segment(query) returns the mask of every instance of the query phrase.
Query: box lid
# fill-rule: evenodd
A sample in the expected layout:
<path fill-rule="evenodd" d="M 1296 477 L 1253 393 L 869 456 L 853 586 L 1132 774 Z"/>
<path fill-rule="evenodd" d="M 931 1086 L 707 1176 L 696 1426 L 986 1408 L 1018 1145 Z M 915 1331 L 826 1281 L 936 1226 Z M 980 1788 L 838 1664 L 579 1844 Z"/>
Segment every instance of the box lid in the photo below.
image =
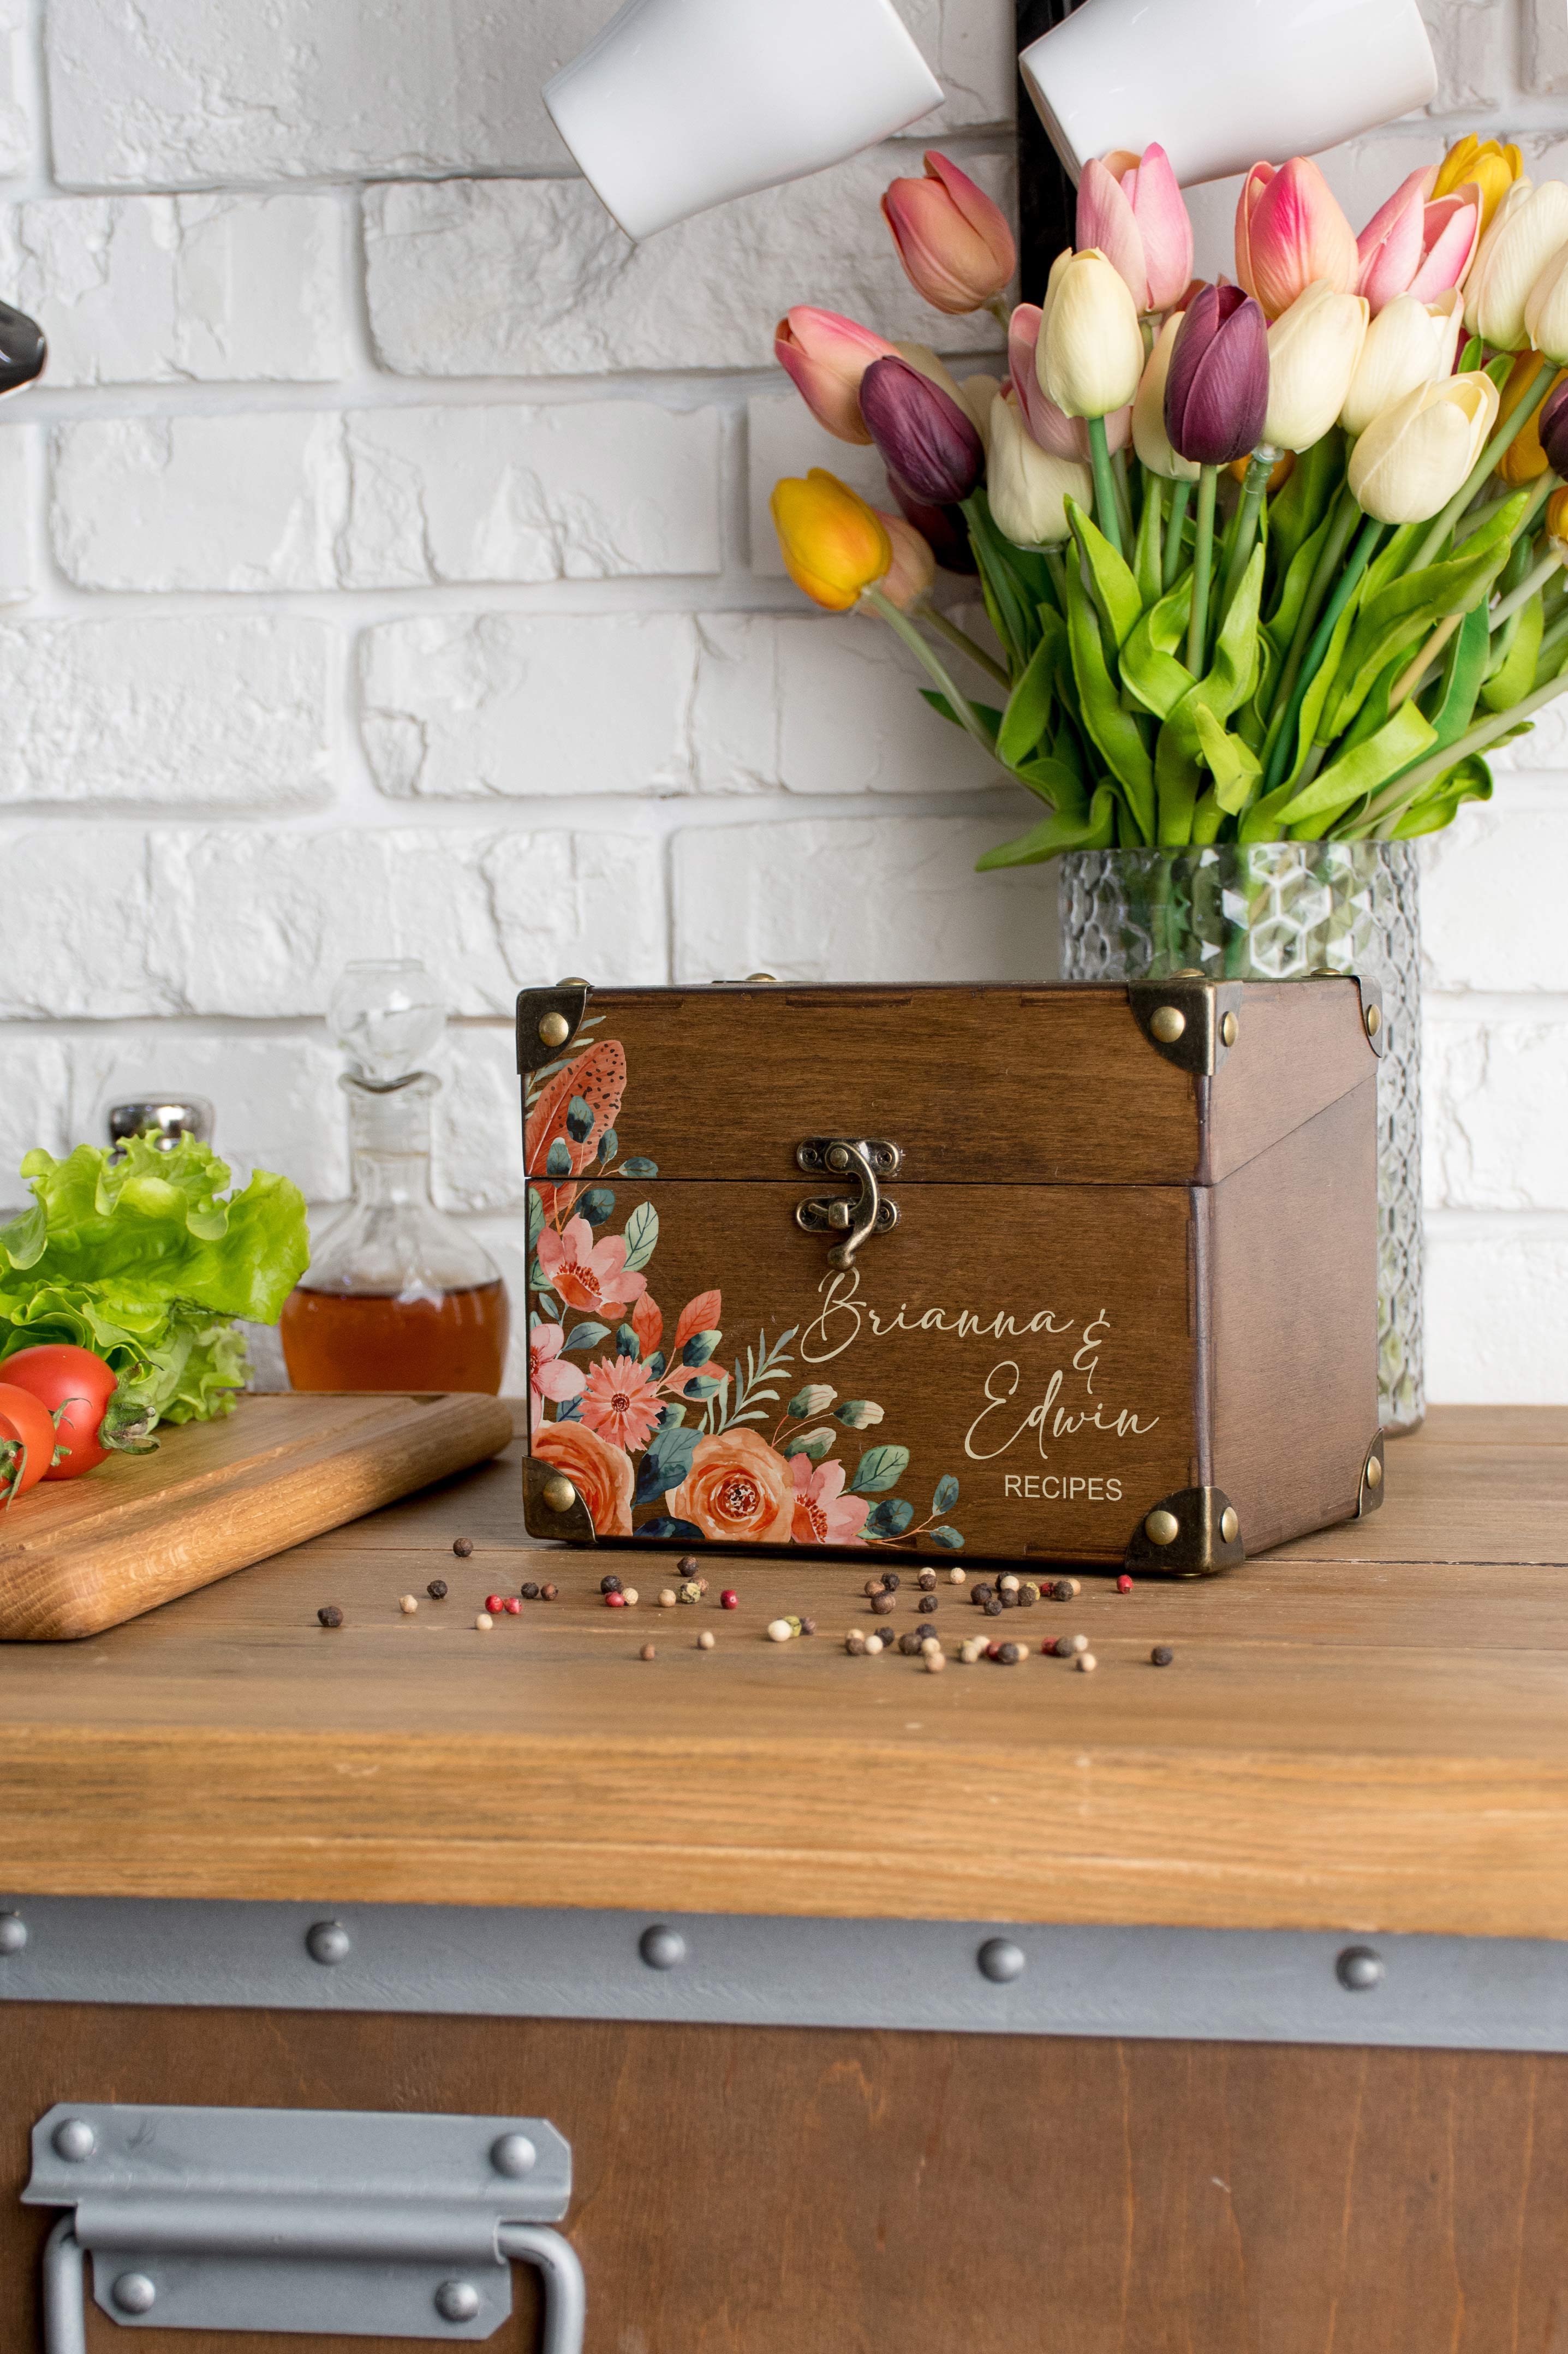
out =
<path fill-rule="evenodd" d="M 1222 982 L 1181 975 L 1137 984 L 824 986 L 766 983 L 600 991 L 580 982 L 522 992 L 518 1001 L 518 1066 L 529 1082 L 524 1158 L 530 1177 L 584 1176 L 628 1153 L 665 1179 L 763 1180 L 794 1174 L 804 1141 L 833 1138 L 882 1140 L 897 1148 L 899 1183 L 1005 1182 L 1208 1185 L 1218 1182 L 1370 1077 L 1385 1042 L 1376 986 L 1335 974 L 1282 982 Z"/>

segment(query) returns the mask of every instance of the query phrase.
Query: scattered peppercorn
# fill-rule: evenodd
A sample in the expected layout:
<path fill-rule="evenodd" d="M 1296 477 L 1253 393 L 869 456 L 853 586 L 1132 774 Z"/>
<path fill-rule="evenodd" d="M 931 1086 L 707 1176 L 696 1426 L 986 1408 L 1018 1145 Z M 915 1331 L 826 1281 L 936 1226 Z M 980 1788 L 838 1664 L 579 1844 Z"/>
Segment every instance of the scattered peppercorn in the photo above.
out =
<path fill-rule="evenodd" d="M 1041 1588 L 1037 1582 L 1031 1580 L 1024 1580 L 1021 1591 L 1030 1603 L 1038 1602 L 1041 1597 Z"/>
<path fill-rule="evenodd" d="M 1085 1634 L 1077 1633 L 1070 1638 L 1074 1652 L 1080 1655 L 1088 1653 L 1088 1638 Z"/>
<path fill-rule="evenodd" d="M 1058 1602 L 1066 1602 L 1074 1597 L 1075 1587 L 1072 1581 L 1064 1578 L 1056 1581 L 1052 1585 L 1050 1591 L 1053 1599 Z"/>
<path fill-rule="evenodd" d="M 471 1555 L 473 1549 L 471 1541 L 463 1536 L 454 1541 L 451 1549 L 456 1557 L 465 1559 Z"/>
<path fill-rule="evenodd" d="M 404 1595 L 399 1601 L 399 1608 L 403 1615 L 415 1615 L 418 1606 L 417 1598 L 411 1595 Z"/>
<path fill-rule="evenodd" d="M 600 1593 L 607 1594 L 621 1590 L 622 1582 L 619 1576 L 613 1574 L 609 1574 L 602 1577 L 600 1583 Z"/>
<path fill-rule="evenodd" d="M 928 1653 L 942 1649 L 939 1639 L 933 1632 L 927 1632 L 920 1638 L 920 1649 L 922 1653 Z"/>
<path fill-rule="evenodd" d="M 921 1638 L 916 1630 L 910 1629 L 904 1632 L 898 1638 L 898 1649 L 906 1656 L 915 1656 L 919 1653 L 921 1646 Z"/>
<path fill-rule="evenodd" d="M 1150 1656 L 1151 1663 L 1157 1667 L 1166 1667 L 1173 1662 L 1174 1655 L 1172 1649 L 1167 1646 L 1160 1645 L 1152 1649 Z"/>
<path fill-rule="evenodd" d="M 934 1595 L 926 1592 L 921 1597 L 916 1606 L 918 1613 L 925 1615 L 935 1613 L 938 1606 Z"/>
<path fill-rule="evenodd" d="M 984 1654 L 987 1647 L 982 1638 L 969 1638 L 963 1643 L 959 1655 L 964 1664 L 976 1664 Z"/>
<path fill-rule="evenodd" d="M 1003 1598 L 993 1594 L 983 1606 L 985 1616 L 1002 1616 L 1003 1606 Z"/>
<path fill-rule="evenodd" d="M 777 1619 L 769 1624 L 766 1631 L 768 1638 L 776 1643 L 782 1643 L 789 1640 L 794 1630 L 787 1619 Z"/>
<path fill-rule="evenodd" d="M 715 1646 L 715 1637 L 711 1630 L 705 1629 L 699 1635 L 697 1641 L 698 1648 L 707 1650 L 713 1649 Z"/>
<path fill-rule="evenodd" d="M 522 1604 L 519 1596 L 508 1596 L 503 1599 L 503 1607 L 507 1615 L 521 1615 Z"/>
<path fill-rule="evenodd" d="M 885 1649 L 884 1638 L 874 1633 L 865 1638 L 863 1646 L 864 1654 L 873 1656 L 879 1655 Z"/>
<path fill-rule="evenodd" d="M 962 1586 L 967 1581 L 967 1573 L 960 1567 L 953 1566 L 947 1572 L 948 1583 L 956 1586 Z"/>
<path fill-rule="evenodd" d="M 1064 1636 L 1057 1638 L 1051 1648 L 1056 1657 L 1068 1658 L 1075 1655 L 1075 1639 L 1069 1636 Z"/>
<path fill-rule="evenodd" d="M 448 1594 L 448 1584 L 444 1579 L 437 1578 L 430 1580 L 427 1587 L 427 1593 L 432 1600 L 444 1600 Z"/>
<path fill-rule="evenodd" d="M 1019 1595 L 1014 1591 L 1003 1591 L 998 1598 L 1003 1609 L 1013 1609 L 1019 1606 Z"/>
<path fill-rule="evenodd" d="M 944 1672 L 947 1663 L 946 1656 L 939 1649 L 932 1649 L 926 1651 L 924 1660 L 926 1670 L 930 1673 Z"/>
<path fill-rule="evenodd" d="M 863 1587 L 863 1594 L 868 1598 L 873 1597 L 884 1590 L 884 1581 L 879 1575 L 874 1575 L 866 1580 Z"/>
<path fill-rule="evenodd" d="M 1075 1665 L 1076 1670 L 1086 1673 L 1092 1672 L 1096 1670 L 1097 1663 L 1094 1654 L 1086 1649 L 1075 1655 Z"/>
<path fill-rule="evenodd" d="M 1015 1597 L 1018 1607 L 1033 1607 L 1039 1599 L 1037 1589 L 1033 1589 L 1027 1585 L 1022 1585 Z"/>
<path fill-rule="evenodd" d="M 817 1626 L 815 1620 L 810 1617 L 802 1617 L 799 1623 L 799 1632 L 804 1636 L 813 1636 L 817 1630 Z"/>
<path fill-rule="evenodd" d="M 329 1605 L 319 1608 L 317 1614 L 319 1623 L 324 1628 L 340 1628 L 344 1622 L 344 1614 L 339 1606 Z"/>
<path fill-rule="evenodd" d="M 721 1606 L 726 1609 L 734 1609 L 738 1607 L 738 1596 L 735 1589 L 724 1589 L 720 1596 Z"/>
<path fill-rule="evenodd" d="M 845 1652 L 852 1656 L 857 1656 L 864 1652 L 866 1638 L 861 1629 L 850 1629 L 844 1638 Z"/>
<path fill-rule="evenodd" d="M 676 1565 L 678 1574 L 684 1577 L 689 1577 L 696 1575 L 699 1565 L 696 1557 L 689 1554 L 679 1558 Z"/>
<path fill-rule="evenodd" d="M 665 1608 L 676 1606 L 677 1596 L 673 1589 L 665 1588 L 661 1590 L 659 1596 L 659 1606 Z"/>
<path fill-rule="evenodd" d="M 539 1598 L 546 1602 L 553 1602 L 557 1596 L 558 1589 L 553 1582 L 544 1582 L 539 1588 Z"/>
<path fill-rule="evenodd" d="M 493 1628 L 493 1617 L 487 1612 L 481 1612 L 476 1617 L 474 1623 L 476 1631 L 488 1632 Z"/>
<path fill-rule="evenodd" d="M 1128 1593 L 1133 1590 L 1133 1578 L 1128 1575 L 1124 1573 L 1117 1578 L 1117 1590 L 1120 1593 Z"/>
<path fill-rule="evenodd" d="M 625 1608 L 625 1598 L 622 1593 L 618 1590 L 606 1593 L 603 1597 L 605 1606 Z"/>
<path fill-rule="evenodd" d="M 689 1582 L 682 1587 L 678 1596 L 678 1602 L 683 1605 L 694 1605 L 701 1599 L 700 1589 L 696 1584 Z"/>
<path fill-rule="evenodd" d="M 998 1583 L 1001 1592 L 1016 1594 L 1020 1587 L 1021 1582 L 1016 1575 L 1009 1573 L 1001 1576 Z"/>
<path fill-rule="evenodd" d="M 498 1594 L 492 1594 L 486 1596 L 484 1606 L 487 1611 L 493 1614 L 499 1614 L 503 1607 L 503 1597 Z"/>
<path fill-rule="evenodd" d="M 975 1585 L 971 1596 L 971 1601 L 975 1606 L 983 1607 L 992 1599 L 995 1590 L 994 1586 L 987 1581 L 981 1581 Z"/>
<path fill-rule="evenodd" d="M 631 1587 L 622 1587 L 621 1599 L 625 1607 L 637 1606 L 640 1597 L 638 1589 Z"/>
<path fill-rule="evenodd" d="M 540 1587 L 536 1582 L 525 1581 L 521 1585 L 520 1590 L 521 1599 L 532 1601 L 540 1598 Z"/>
<path fill-rule="evenodd" d="M 927 1592 L 934 1588 L 937 1582 L 935 1570 L 929 1567 L 923 1567 L 918 1574 L 917 1583 L 922 1590 Z"/>
<path fill-rule="evenodd" d="M 709 1582 L 705 1576 L 699 1575 L 694 1581 L 699 1597 L 705 1595 L 709 1589 Z"/>
<path fill-rule="evenodd" d="M 1001 1645 L 997 1655 L 1000 1662 L 1003 1664 L 1017 1664 L 1024 1655 L 1022 1647 L 1016 1643 L 1009 1641 Z"/>
<path fill-rule="evenodd" d="M 655 1647 L 652 1643 L 642 1646 L 640 1655 L 641 1659 L 645 1661 L 652 1661 L 656 1656 Z"/>
<path fill-rule="evenodd" d="M 895 1598 L 892 1594 L 885 1592 L 879 1592 L 871 1598 L 871 1609 L 875 1615 L 884 1616 L 890 1615 L 895 1607 Z"/>
<path fill-rule="evenodd" d="M 896 1592 L 901 1583 L 899 1575 L 895 1572 L 890 1571 L 884 1574 L 883 1584 L 887 1592 Z"/>

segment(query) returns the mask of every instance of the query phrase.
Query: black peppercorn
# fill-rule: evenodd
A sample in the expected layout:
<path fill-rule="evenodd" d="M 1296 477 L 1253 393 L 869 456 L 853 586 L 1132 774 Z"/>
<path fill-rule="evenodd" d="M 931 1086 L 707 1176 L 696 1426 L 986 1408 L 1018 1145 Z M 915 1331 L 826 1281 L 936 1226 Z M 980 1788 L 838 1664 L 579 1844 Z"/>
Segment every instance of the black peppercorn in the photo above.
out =
<path fill-rule="evenodd" d="M 1012 1642 L 1006 1642 L 1000 1647 L 998 1657 L 1001 1663 L 1009 1665 L 1018 1663 L 1023 1655 L 1019 1645 Z"/>
<path fill-rule="evenodd" d="M 435 1600 L 445 1599 L 449 1591 L 447 1583 L 444 1579 L 437 1578 L 428 1582 L 427 1592 L 429 1597 Z"/>
<path fill-rule="evenodd" d="M 917 1605 L 917 1611 L 921 1614 L 930 1614 L 935 1612 L 938 1606 L 934 1594 L 923 1594 Z"/>
<path fill-rule="evenodd" d="M 885 1591 L 877 1594 L 871 1598 L 871 1609 L 874 1615 L 890 1615 L 895 1606 L 894 1596 L 890 1593 Z"/>
<path fill-rule="evenodd" d="M 983 1608 L 992 1599 L 995 1588 L 989 1583 L 982 1581 L 974 1586 L 971 1592 L 971 1600 L 973 1604 Z"/>
<path fill-rule="evenodd" d="M 815 1620 L 810 1617 L 802 1617 L 800 1622 L 800 1630 L 802 1636 L 808 1636 L 814 1635 L 817 1630 Z"/>
<path fill-rule="evenodd" d="M 1073 1656 L 1075 1649 L 1074 1638 L 1065 1636 L 1057 1638 L 1053 1648 L 1055 1656 L 1065 1658 Z"/>
<path fill-rule="evenodd" d="M 1059 1602 L 1070 1601 L 1074 1596 L 1074 1588 L 1072 1583 L 1065 1578 L 1055 1582 L 1051 1588 L 1052 1598 Z"/>
<path fill-rule="evenodd" d="M 318 1620 L 323 1628 L 340 1628 L 344 1622 L 344 1614 L 338 1606 L 330 1605 L 320 1607 L 317 1613 Z"/>
<path fill-rule="evenodd" d="M 622 1583 L 618 1575 L 611 1574 L 603 1577 L 600 1582 L 600 1594 L 607 1594 L 622 1591 Z"/>
<path fill-rule="evenodd" d="M 521 1598 L 527 1600 L 536 1600 L 539 1596 L 540 1588 L 536 1582 L 529 1581 L 522 1584 L 520 1590 Z"/>
<path fill-rule="evenodd" d="M 1150 1655 L 1151 1663 L 1159 1668 L 1168 1666 L 1173 1662 L 1174 1655 L 1173 1651 L 1170 1647 L 1161 1645 L 1154 1647 Z"/>
<path fill-rule="evenodd" d="M 935 1586 L 937 1581 L 935 1569 L 926 1566 L 919 1571 L 917 1582 L 922 1589 L 928 1591 Z"/>
<path fill-rule="evenodd" d="M 998 1616 L 1002 1614 L 1003 1604 L 1001 1598 L 993 1595 L 983 1606 L 985 1616 Z"/>
<path fill-rule="evenodd" d="M 918 1631 L 911 1629 L 906 1631 L 899 1638 L 899 1649 L 905 1656 L 918 1656 L 923 1639 Z"/>
<path fill-rule="evenodd" d="M 473 1549 L 471 1541 L 464 1537 L 461 1537 L 453 1542 L 452 1550 L 455 1556 L 465 1559 L 471 1555 Z"/>
<path fill-rule="evenodd" d="M 885 1588 L 889 1592 L 895 1592 L 898 1589 L 901 1581 L 897 1573 L 892 1571 L 884 1574 L 883 1582 Z"/>
<path fill-rule="evenodd" d="M 1018 1606 L 1018 1594 L 1013 1591 L 1003 1591 L 998 1598 L 1002 1608 L 1012 1608 Z"/>
<path fill-rule="evenodd" d="M 682 1577 L 689 1579 L 696 1575 L 699 1565 L 696 1556 L 687 1555 L 680 1557 L 676 1564 L 677 1572 Z"/>
<path fill-rule="evenodd" d="M 1038 1593 L 1025 1585 L 1021 1587 L 1015 1597 L 1017 1606 L 1025 1607 L 1033 1606 L 1038 1599 Z"/>

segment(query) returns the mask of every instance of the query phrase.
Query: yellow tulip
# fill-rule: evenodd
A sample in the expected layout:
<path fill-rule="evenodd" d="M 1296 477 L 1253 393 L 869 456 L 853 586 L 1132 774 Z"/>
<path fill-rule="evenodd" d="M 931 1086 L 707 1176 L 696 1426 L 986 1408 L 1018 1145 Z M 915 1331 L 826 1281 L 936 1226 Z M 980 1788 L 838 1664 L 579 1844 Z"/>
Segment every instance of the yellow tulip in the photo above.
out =
<path fill-rule="evenodd" d="M 1540 440 L 1539 422 L 1541 404 L 1534 405 L 1530 418 L 1497 466 L 1498 476 L 1511 489 L 1538 481 L 1548 470 L 1548 460 Z M 1539 355 L 1531 350 L 1519 355 L 1502 389 L 1499 422 L 1506 423 L 1539 369 Z M 1549 392 L 1568 379 L 1568 371 L 1559 372 Z"/>
<path fill-rule="evenodd" d="M 1505 145 L 1493 139 L 1482 143 L 1474 134 L 1467 134 L 1445 156 L 1428 202 L 1457 193 L 1460 187 L 1468 185 L 1476 186 L 1481 197 L 1481 229 L 1485 232 L 1509 186 L 1521 175 L 1523 166 L 1520 150 L 1511 143 Z"/>
<path fill-rule="evenodd" d="M 893 549 L 887 530 L 874 511 L 847 486 L 823 469 L 811 469 L 807 479 L 787 478 L 777 482 L 769 504 L 787 570 L 799 588 L 827 610 L 842 611 L 853 608 L 864 589 L 884 578 L 893 563 Z"/>
<path fill-rule="evenodd" d="M 1547 504 L 1545 512 L 1546 532 L 1554 547 L 1562 550 L 1568 540 L 1568 485 L 1564 485 L 1553 493 Z"/>
<path fill-rule="evenodd" d="M 1349 469 L 1350 487 L 1364 513 L 1383 523 L 1397 525 L 1426 521 L 1437 514 L 1467 479 L 1492 430 L 1499 406 L 1497 387 L 1484 372 L 1471 372 L 1415 387 L 1404 398 L 1372 419 L 1355 444 Z"/>

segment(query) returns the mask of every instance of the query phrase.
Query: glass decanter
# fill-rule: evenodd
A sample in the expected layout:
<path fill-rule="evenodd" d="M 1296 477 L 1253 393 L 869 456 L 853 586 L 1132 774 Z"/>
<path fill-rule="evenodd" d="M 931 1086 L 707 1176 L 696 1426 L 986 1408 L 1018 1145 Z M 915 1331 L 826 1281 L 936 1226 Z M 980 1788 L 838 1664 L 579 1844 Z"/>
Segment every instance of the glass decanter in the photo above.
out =
<path fill-rule="evenodd" d="M 443 1034 L 446 1013 L 435 983 L 417 959 L 348 965 L 329 1000 L 328 1024 L 349 1062 L 339 1081 L 348 1098 L 353 1192 L 351 1202 L 317 1239 L 307 1272 L 283 1308 L 280 1330 L 291 1384 L 298 1391 L 500 1391 L 511 1320 L 504 1283 L 484 1248 L 433 1204 L 430 1189 L 430 1118 L 440 1079 L 418 1066 Z"/>

